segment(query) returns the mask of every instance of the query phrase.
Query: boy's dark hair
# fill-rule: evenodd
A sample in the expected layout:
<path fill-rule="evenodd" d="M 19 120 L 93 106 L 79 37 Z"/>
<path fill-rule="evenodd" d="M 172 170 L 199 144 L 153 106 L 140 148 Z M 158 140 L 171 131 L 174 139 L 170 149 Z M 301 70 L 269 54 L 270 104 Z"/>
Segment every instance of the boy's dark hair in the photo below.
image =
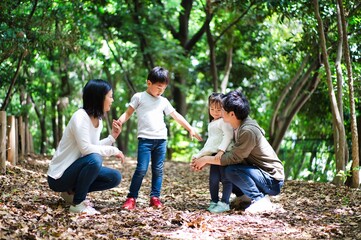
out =
<path fill-rule="evenodd" d="M 223 109 L 227 112 L 231 112 L 232 110 L 235 114 L 238 120 L 242 120 L 242 121 L 247 118 L 250 112 L 250 108 L 248 100 L 246 98 L 240 90 L 234 90 L 224 95 L 222 101 Z"/>
<path fill-rule="evenodd" d="M 154 67 L 149 73 L 147 79 L 151 81 L 153 84 L 156 83 L 164 83 L 168 85 L 169 81 L 169 75 L 168 77 L 169 71 L 162 67 Z"/>
<path fill-rule="evenodd" d="M 87 113 L 90 116 L 92 116 L 96 118 L 101 118 L 104 114 L 104 103 L 105 97 L 112 88 L 110 84 L 106 81 L 99 79 L 93 79 L 95 80 L 91 80 L 84 86 L 83 91 L 83 108 Z"/>
<path fill-rule="evenodd" d="M 218 105 L 221 109 L 222 107 L 222 100 L 223 94 L 221 93 L 212 93 L 208 98 L 208 108 L 209 118 L 209 122 L 211 122 L 214 118 L 211 116 L 210 111 L 210 107 L 213 103 L 214 104 L 217 106 Z"/>

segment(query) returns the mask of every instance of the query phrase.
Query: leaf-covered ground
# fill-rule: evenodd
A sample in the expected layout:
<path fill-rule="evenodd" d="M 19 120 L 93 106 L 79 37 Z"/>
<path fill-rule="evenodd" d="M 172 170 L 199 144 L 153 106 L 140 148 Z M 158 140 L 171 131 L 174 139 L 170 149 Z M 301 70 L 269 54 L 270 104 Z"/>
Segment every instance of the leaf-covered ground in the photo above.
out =
<path fill-rule="evenodd" d="M 190 171 L 188 163 L 166 162 L 162 197 L 165 207 L 160 210 L 149 207 L 149 198 L 150 176 L 149 172 L 144 180 L 138 200 L 138 209 L 131 211 L 122 210 L 121 206 L 125 199 L 135 165 L 135 161 L 129 159 L 123 166 L 113 159 L 106 160 L 105 165 L 116 167 L 121 170 L 123 177 L 121 184 L 116 188 L 102 192 L 90 193 L 88 198 L 102 214 L 94 216 L 87 216 L 69 213 L 68 207 L 58 194 L 48 188 L 46 180 L 46 172 L 48 160 L 34 155 L 15 167 L 7 166 L 6 175 L 0 175 L 0 239 L 194 239 L 351 239 L 361 239 L 361 191 L 356 189 L 339 188 L 331 184 L 294 181 L 287 181 L 280 195 L 272 198 L 277 210 L 272 212 L 255 215 L 247 214 L 236 206 L 226 213 L 218 214 L 212 214 L 206 211 L 209 202 L 208 181 L 208 171 L 196 173 Z"/>

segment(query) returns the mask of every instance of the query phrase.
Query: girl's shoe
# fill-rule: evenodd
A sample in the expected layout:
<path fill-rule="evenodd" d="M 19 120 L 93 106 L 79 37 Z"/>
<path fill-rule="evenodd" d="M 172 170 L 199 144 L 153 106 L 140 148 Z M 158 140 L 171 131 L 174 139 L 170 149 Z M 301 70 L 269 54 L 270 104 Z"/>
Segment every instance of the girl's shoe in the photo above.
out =
<path fill-rule="evenodd" d="M 212 201 L 211 200 L 209 207 L 206 209 L 211 212 L 211 210 L 217 206 L 217 203 Z"/>
<path fill-rule="evenodd" d="M 210 212 L 215 213 L 220 213 L 225 212 L 230 210 L 230 208 L 229 204 L 219 201 L 215 207 L 210 210 Z"/>
<path fill-rule="evenodd" d="M 85 204 L 84 201 L 79 204 L 75 205 L 71 205 L 69 211 L 75 213 L 83 213 L 89 215 L 101 214 L 100 213 L 100 212 L 96 210 L 92 207 Z"/>

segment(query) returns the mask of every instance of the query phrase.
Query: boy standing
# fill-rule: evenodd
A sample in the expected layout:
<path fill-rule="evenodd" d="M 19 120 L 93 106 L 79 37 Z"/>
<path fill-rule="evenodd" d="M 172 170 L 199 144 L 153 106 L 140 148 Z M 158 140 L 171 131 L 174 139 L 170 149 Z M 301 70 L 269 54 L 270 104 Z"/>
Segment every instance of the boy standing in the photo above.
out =
<path fill-rule="evenodd" d="M 164 120 L 164 115 L 171 115 L 171 117 L 188 131 L 192 138 L 194 137 L 201 141 L 202 139 L 200 135 L 194 131 L 190 124 L 186 121 L 184 117 L 177 112 L 166 98 L 161 96 L 165 90 L 169 82 L 168 71 L 161 67 L 154 67 L 148 75 L 147 82 L 147 90 L 143 92 L 138 92 L 132 96 L 128 109 L 120 117 L 118 120 L 123 125 L 136 110 L 138 118 L 138 148 L 137 165 L 133 175 L 127 199 L 121 208 L 130 210 L 136 208 L 136 199 L 144 177 L 146 173 L 151 160 L 152 178 L 152 183 L 150 197 L 150 206 L 161 208 L 162 204 L 159 198 L 162 184 L 164 160 L 166 155 L 167 139 L 167 129 Z"/>
<path fill-rule="evenodd" d="M 242 194 L 251 199 L 251 204 L 245 211 L 251 213 L 256 213 L 273 209 L 273 207 L 268 195 L 278 195 L 284 183 L 284 169 L 282 163 L 273 149 L 264 136 L 264 131 L 257 123 L 257 122 L 249 117 L 250 108 L 247 98 L 239 91 L 231 91 L 223 97 L 222 103 L 223 109 L 223 120 L 231 124 L 235 133 L 235 143 L 233 148 L 223 154 L 220 160 L 210 156 L 206 156 L 195 160 L 192 164 L 193 169 L 197 170 L 201 170 L 205 164 L 214 164 L 226 166 L 225 174 L 229 181 L 233 183 L 235 190 L 237 190 Z"/>

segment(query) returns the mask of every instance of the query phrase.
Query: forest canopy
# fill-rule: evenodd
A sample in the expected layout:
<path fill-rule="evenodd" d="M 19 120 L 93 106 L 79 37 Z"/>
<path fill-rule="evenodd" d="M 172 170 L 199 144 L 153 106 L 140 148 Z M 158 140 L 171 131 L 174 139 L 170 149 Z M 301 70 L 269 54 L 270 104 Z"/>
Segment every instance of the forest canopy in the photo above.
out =
<path fill-rule="evenodd" d="M 132 95 L 136 92 L 145 91 L 148 71 L 156 66 L 163 66 L 171 72 L 171 81 L 164 95 L 206 140 L 208 118 L 207 101 L 208 95 L 213 92 L 226 92 L 236 89 L 241 89 L 250 101 L 251 115 L 267 132 L 266 136 L 279 155 L 285 166 L 285 172 L 288 179 L 303 179 L 321 181 L 331 181 L 338 174 L 343 182 L 352 172 L 351 166 L 355 155 L 355 120 L 360 127 L 361 63 L 360 35 L 361 27 L 361 4 L 357 1 L 299 1 L 249 0 L 245 1 L 223 0 L 141 0 L 129 1 L 99 0 L 95 1 L 81 0 L 68 1 L 30 0 L 18 1 L 2 0 L 0 6 L 0 109 L 8 115 L 22 116 L 28 123 L 34 143 L 34 153 L 53 155 L 66 124 L 74 111 L 82 106 L 81 89 L 88 80 L 98 78 L 107 80 L 112 84 L 115 98 L 110 114 L 105 118 L 109 132 L 111 120 L 119 117 L 126 109 Z M 168 117 L 167 122 L 169 131 L 168 160 L 187 161 L 205 142 L 192 141 L 183 128 Z M 116 145 L 129 156 L 136 156 L 136 118 L 125 124 Z M 341 28 L 343 19 L 347 28 Z"/>

